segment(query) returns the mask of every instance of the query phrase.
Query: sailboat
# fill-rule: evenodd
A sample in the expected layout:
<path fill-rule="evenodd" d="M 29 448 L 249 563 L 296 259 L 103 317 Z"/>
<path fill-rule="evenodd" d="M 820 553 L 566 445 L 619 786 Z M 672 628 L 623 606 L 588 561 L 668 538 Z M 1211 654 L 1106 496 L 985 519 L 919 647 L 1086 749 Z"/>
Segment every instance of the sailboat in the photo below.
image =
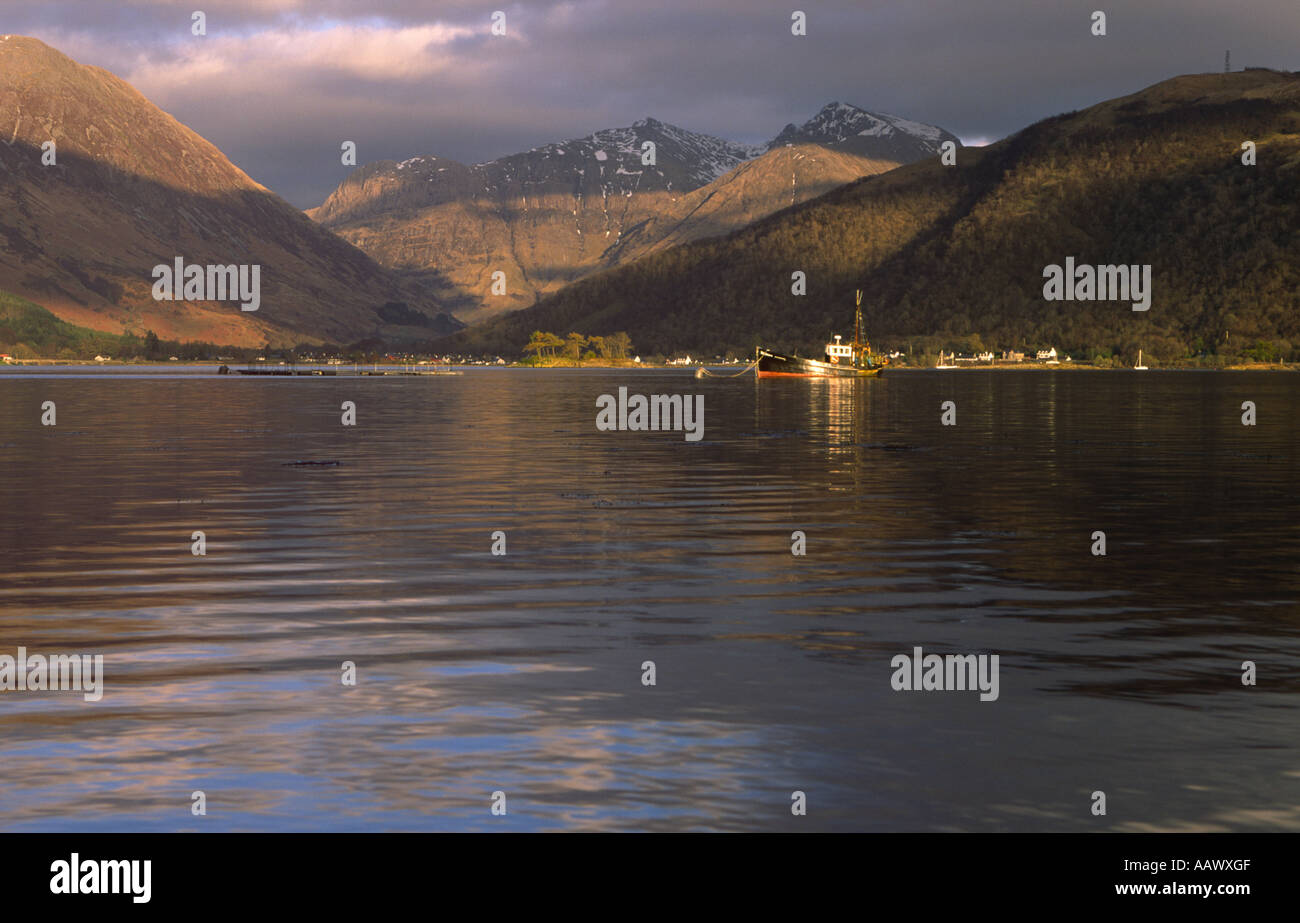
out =
<path fill-rule="evenodd" d="M 1137 363 L 1134 367 L 1135 370 L 1148 370 L 1148 367 L 1142 363 L 1142 350 L 1140 349 Z"/>
<path fill-rule="evenodd" d="M 862 332 L 861 290 L 857 290 L 854 339 L 852 343 L 841 343 L 841 336 L 834 336 L 834 342 L 825 345 L 824 359 L 816 360 L 778 355 L 762 347 L 756 347 L 757 377 L 873 377 L 879 375 L 887 361 L 874 353 Z"/>
<path fill-rule="evenodd" d="M 949 362 L 955 363 L 955 353 L 950 354 L 950 355 L 946 361 L 945 356 L 941 350 L 939 358 L 939 363 L 934 367 L 941 370 L 948 369 L 955 369 L 958 367 L 954 364 L 949 364 Z"/>

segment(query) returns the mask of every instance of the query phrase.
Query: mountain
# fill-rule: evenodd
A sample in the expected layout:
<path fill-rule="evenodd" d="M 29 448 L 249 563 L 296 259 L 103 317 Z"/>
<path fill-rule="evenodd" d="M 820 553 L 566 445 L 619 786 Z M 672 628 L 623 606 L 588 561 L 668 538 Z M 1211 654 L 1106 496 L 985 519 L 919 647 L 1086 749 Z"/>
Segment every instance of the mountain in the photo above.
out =
<path fill-rule="evenodd" d="M 321 206 L 306 213 L 378 260 L 418 281 L 434 270 L 453 284 L 472 305 L 458 308 L 457 316 L 471 323 L 522 308 L 592 272 L 618 265 L 671 245 L 728 232 L 779 209 L 808 200 L 861 176 L 881 172 L 930 153 L 927 139 L 952 137 L 940 129 L 899 120 L 889 140 L 891 155 L 865 154 L 866 147 L 835 140 L 829 120 L 803 138 L 748 147 L 648 118 L 627 127 L 610 129 L 471 166 L 433 156 L 373 163 L 353 171 Z M 492 294 L 493 272 L 505 272 L 506 294 Z M 654 165 L 642 163 L 646 143 L 654 144 Z"/>
<path fill-rule="evenodd" d="M 451 293 L 435 276 L 418 288 L 315 223 L 239 170 L 213 145 L 150 103 L 128 84 L 102 69 L 81 65 L 36 39 L 11 35 L 0 40 L 0 289 L 36 302 L 70 323 L 111 333 L 155 331 L 160 337 L 240 345 L 356 340 L 373 336 L 410 339 L 453 331 L 461 325 L 437 301 L 440 292 Z M 184 302 L 156 301 L 152 294 L 154 265 L 172 265 L 177 256 L 187 264 L 260 264 L 262 302 L 258 311 L 242 311 L 235 301 Z M 42 164 L 43 144 L 54 141 L 55 164 Z"/>
<path fill-rule="evenodd" d="M 577 201 L 592 196 L 618 196 L 674 190 L 687 191 L 706 184 L 763 151 L 695 132 L 690 132 L 648 117 L 629 127 L 601 130 L 588 137 L 549 144 L 471 167 L 436 156 L 415 157 L 401 162 L 381 161 L 357 168 L 320 207 L 308 211 L 308 215 L 325 225 L 341 225 L 390 213 L 441 205 L 458 200 L 518 200 L 520 209 L 528 209 L 527 199 L 559 194 Z M 642 144 L 654 143 L 656 164 L 650 168 L 642 165 Z"/>
<path fill-rule="evenodd" d="M 793 144 L 776 148 L 743 163 L 717 179 L 678 198 L 664 216 L 653 216 L 621 235 L 606 253 L 606 262 L 612 265 L 627 263 L 642 256 L 691 241 L 726 234 L 778 210 L 808 201 L 863 176 L 884 173 L 900 165 L 895 161 L 874 159 L 813 144 Z"/>
<path fill-rule="evenodd" d="M 640 354 L 734 351 L 751 355 L 756 344 L 814 354 L 832 333 L 850 334 L 855 289 L 863 289 L 868 331 L 879 343 L 922 348 L 1016 348 L 1052 345 L 1085 357 L 1144 354 L 1163 360 L 1193 355 L 1288 355 L 1300 345 L 1300 77 L 1275 70 L 1177 77 L 1123 98 L 1041 121 L 994 145 L 960 150 L 955 167 L 932 159 L 859 180 L 803 205 L 779 212 L 725 237 L 688 243 L 588 278 L 526 310 L 439 342 L 446 351 L 519 354 L 531 330 L 598 335 L 627 330 Z M 1134 311 L 1127 301 L 1045 301 L 1044 268 L 1072 257 L 1079 264 L 1151 265 L 1153 295 L 1148 311 Z M 791 295 L 791 272 L 807 273 L 807 295 Z M 1257 164 L 1242 164 L 1244 141 L 1256 144 Z"/>
<path fill-rule="evenodd" d="M 950 141 L 960 148 L 960 139 L 941 128 L 893 116 L 871 112 L 849 104 L 832 101 L 802 126 L 788 125 L 766 146 L 769 150 L 788 144 L 815 144 L 875 159 L 909 163 L 938 154 L 944 141 Z"/>

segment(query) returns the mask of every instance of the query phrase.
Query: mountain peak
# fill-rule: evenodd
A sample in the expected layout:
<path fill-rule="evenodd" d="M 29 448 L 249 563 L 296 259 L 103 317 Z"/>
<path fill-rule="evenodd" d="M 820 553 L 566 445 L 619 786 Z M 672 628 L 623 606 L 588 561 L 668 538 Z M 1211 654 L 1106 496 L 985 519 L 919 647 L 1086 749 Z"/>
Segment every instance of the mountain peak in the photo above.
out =
<path fill-rule="evenodd" d="M 937 153 L 942 143 L 948 140 L 957 141 L 956 136 L 939 127 L 869 110 L 841 101 L 833 101 L 823 106 L 815 115 L 801 126 L 787 125 L 768 146 L 768 150 L 787 144 L 812 143 L 847 150 L 863 155 L 907 162 L 923 159 Z"/>
<path fill-rule="evenodd" d="M 0 44 L 9 44 L 11 48 L 27 50 L 41 50 L 67 58 L 66 57 L 35 37 L 13 34 L 6 34 L 0 37 Z"/>
<path fill-rule="evenodd" d="M 0 60 L 5 60 L 4 69 L 9 70 L 20 68 L 28 78 L 32 78 L 34 82 L 47 80 L 56 72 L 96 71 L 100 69 L 82 65 L 37 38 L 14 34 L 0 35 Z"/>
<path fill-rule="evenodd" d="M 79 63 L 36 38 L 10 34 L 0 39 L 0 114 L 5 115 L 5 141 L 37 149 L 49 139 L 57 142 L 59 159 L 84 158 L 87 162 L 192 193 L 222 195 L 235 191 L 267 191 L 228 161 L 215 146 L 149 102 L 134 88 L 107 70 Z"/>

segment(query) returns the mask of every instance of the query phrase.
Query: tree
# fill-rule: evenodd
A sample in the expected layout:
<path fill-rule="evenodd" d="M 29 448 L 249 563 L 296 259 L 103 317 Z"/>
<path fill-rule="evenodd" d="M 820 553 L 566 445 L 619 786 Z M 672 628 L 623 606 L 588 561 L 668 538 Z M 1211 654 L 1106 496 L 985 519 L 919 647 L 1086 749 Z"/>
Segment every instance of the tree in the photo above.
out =
<path fill-rule="evenodd" d="M 161 348 L 159 340 L 155 332 L 151 330 L 147 330 L 144 340 L 143 350 L 145 358 L 152 359 L 157 359 L 161 357 Z"/>
<path fill-rule="evenodd" d="M 563 345 L 563 341 L 555 334 L 541 331 L 534 331 L 524 349 L 524 353 L 534 353 L 539 359 L 545 356 L 553 356 L 556 349 Z"/>
<path fill-rule="evenodd" d="M 632 350 L 632 343 L 630 337 L 626 332 L 621 331 L 604 338 L 608 350 L 607 357 L 617 359 L 625 359 Z"/>
<path fill-rule="evenodd" d="M 586 336 L 576 332 L 572 332 L 568 334 L 564 344 L 564 355 L 575 362 L 579 360 L 583 348 L 587 342 Z"/>

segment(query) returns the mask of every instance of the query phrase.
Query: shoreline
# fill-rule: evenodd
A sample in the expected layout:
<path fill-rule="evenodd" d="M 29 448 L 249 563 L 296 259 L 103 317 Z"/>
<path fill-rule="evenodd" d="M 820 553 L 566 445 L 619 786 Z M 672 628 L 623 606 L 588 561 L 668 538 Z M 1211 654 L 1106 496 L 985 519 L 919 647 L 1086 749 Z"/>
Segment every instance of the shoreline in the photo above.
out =
<path fill-rule="evenodd" d="M 1090 371 L 1096 372 L 1115 371 L 1138 371 L 1131 366 L 1096 366 L 1086 363 L 1073 363 L 1050 366 L 1040 363 L 1009 363 L 1001 365 L 972 365 L 941 369 L 930 366 L 886 366 L 887 371 L 923 372 L 928 371 L 954 371 L 958 372 L 975 371 Z M 1144 371 L 1166 372 L 1171 371 L 1260 371 L 1293 372 L 1300 371 L 1300 366 L 1271 363 L 1243 363 L 1220 366 L 1188 364 L 1153 366 Z"/>
<path fill-rule="evenodd" d="M 382 369 L 408 369 L 414 372 L 433 372 L 439 369 L 507 368 L 512 369 L 549 370 L 615 369 L 641 371 L 694 371 L 698 369 L 739 369 L 745 366 L 733 363 L 694 363 L 690 365 L 667 365 L 628 362 L 615 364 L 596 362 L 573 365 L 534 365 L 527 363 L 432 363 L 421 365 L 413 363 L 382 362 L 377 365 Z M 218 368 L 225 365 L 236 371 L 232 363 L 215 361 L 116 361 L 60 360 L 14 360 L 0 363 L 0 371 L 11 369 L 78 368 L 135 368 L 155 370 L 165 368 Z M 1051 366 L 1041 363 L 971 365 L 940 369 L 933 366 L 886 366 L 883 374 L 937 372 L 1105 372 L 1138 371 L 1130 366 L 1100 367 L 1085 363 L 1073 363 Z M 1223 366 L 1186 364 L 1153 367 L 1143 371 L 1164 372 L 1232 372 L 1237 371 L 1300 372 L 1300 364 L 1241 363 Z M 277 363 L 249 364 L 260 369 L 286 368 L 335 370 L 353 375 L 353 363 L 334 365 L 323 363 L 298 363 L 281 365 Z M 364 367 L 374 367 L 375 363 L 360 363 Z"/>

